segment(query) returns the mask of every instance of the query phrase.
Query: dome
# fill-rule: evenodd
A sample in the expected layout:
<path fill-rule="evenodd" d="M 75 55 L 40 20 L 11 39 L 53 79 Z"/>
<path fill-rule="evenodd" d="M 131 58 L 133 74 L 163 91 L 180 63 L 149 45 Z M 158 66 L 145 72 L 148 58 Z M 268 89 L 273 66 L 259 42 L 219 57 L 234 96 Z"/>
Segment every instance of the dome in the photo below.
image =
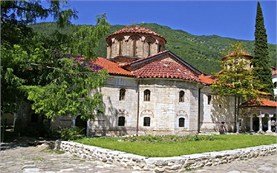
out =
<path fill-rule="evenodd" d="M 165 50 L 165 46 L 166 42 L 165 38 L 150 29 L 140 26 L 127 26 L 113 33 L 106 38 L 107 44 L 107 58 L 112 59 L 119 57 L 124 58 L 129 58 L 133 59 L 140 58 L 145 58 L 152 55 L 156 54 L 164 50 Z"/>
<path fill-rule="evenodd" d="M 136 26 L 127 26 L 113 33 L 107 37 L 107 40 L 114 36 L 118 35 L 133 34 L 143 34 L 155 36 L 159 37 L 164 40 L 165 44 L 166 43 L 166 39 L 160 35 L 153 31 L 148 28 L 147 28 L 140 26 L 134 25 Z"/>

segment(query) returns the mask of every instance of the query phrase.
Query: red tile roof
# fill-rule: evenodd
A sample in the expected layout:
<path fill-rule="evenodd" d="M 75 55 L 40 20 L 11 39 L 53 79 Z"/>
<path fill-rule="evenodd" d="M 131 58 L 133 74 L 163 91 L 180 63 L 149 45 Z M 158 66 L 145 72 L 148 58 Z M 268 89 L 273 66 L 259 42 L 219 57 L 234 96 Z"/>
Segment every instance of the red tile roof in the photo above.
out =
<path fill-rule="evenodd" d="M 137 76 L 139 78 L 164 78 L 181 79 L 194 81 L 199 82 L 198 75 L 196 74 L 191 70 L 187 67 L 169 58 L 166 58 L 166 59 L 154 61 L 147 63 L 141 67 L 133 71 L 133 74 Z"/>
<path fill-rule="evenodd" d="M 136 26 L 127 26 L 115 32 L 108 36 L 109 39 L 112 36 L 120 34 L 136 33 L 141 34 L 147 34 L 157 36 L 165 40 L 166 42 L 165 38 L 153 31 L 147 28 L 140 26 L 134 25 Z"/>
<path fill-rule="evenodd" d="M 238 54 L 237 52 L 231 52 L 227 55 L 222 58 L 223 61 L 229 58 L 230 57 L 237 57 L 235 56 L 245 57 L 247 59 L 252 59 L 253 57 L 247 52 L 243 51 Z"/>
<path fill-rule="evenodd" d="M 277 107 L 277 103 L 276 101 L 268 100 L 270 99 L 261 98 L 260 99 L 252 100 L 246 102 L 241 105 L 241 107 Z"/>
<path fill-rule="evenodd" d="M 109 74 L 119 75 L 130 76 L 135 76 L 132 73 L 122 68 L 116 63 L 108 60 L 108 59 L 100 57 L 98 57 L 94 62 L 93 60 L 92 64 L 95 64 L 99 66 L 108 71 Z"/>
<path fill-rule="evenodd" d="M 207 85 L 211 85 L 214 81 L 215 83 L 215 79 L 211 76 L 209 76 L 202 74 L 198 76 L 200 77 L 199 78 L 200 82 L 201 82 Z"/>

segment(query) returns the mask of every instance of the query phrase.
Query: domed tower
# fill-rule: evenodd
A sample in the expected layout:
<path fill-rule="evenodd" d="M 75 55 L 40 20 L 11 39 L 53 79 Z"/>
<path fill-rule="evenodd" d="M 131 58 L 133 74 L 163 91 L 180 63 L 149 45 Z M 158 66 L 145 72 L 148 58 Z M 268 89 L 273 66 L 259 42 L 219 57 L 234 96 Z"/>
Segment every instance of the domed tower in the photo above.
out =
<path fill-rule="evenodd" d="M 222 58 L 222 62 L 223 60 L 226 67 L 227 66 L 229 68 L 233 65 L 229 63 L 231 62 L 227 62 L 229 59 L 236 58 L 233 63 L 243 62 L 244 66 L 245 64 L 245 69 L 252 69 L 253 65 L 252 67 L 252 61 L 251 61 L 253 57 L 247 52 L 246 51 L 243 51 L 239 52 L 229 52 L 228 55 L 227 55 Z"/>
<path fill-rule="evenodd" d="M 119 57 L 129 58 L 132 59 L 145 58 L 151 55 L 157 54 L 157 53 L 162 51 L 165 49 L 166 39 L 161 36 L 155 32 L 147 28 L 139 26 L 127 26 L 117 31 L 110 35 L 106 38 L 107 44 L 107 59 L 111 59 Z"/>

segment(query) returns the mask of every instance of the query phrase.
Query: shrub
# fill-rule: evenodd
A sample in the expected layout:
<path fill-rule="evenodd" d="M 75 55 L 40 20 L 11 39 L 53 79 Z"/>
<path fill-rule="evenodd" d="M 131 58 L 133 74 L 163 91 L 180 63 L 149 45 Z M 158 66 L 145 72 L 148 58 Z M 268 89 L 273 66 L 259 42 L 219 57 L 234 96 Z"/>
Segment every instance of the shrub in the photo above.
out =
<path fill-rule="evenodd" d="M 169 135 L 159 136 L 145 135 L 147 136 L 142 136 L 124 137 L 123 139 L 124 141 L 137 142 L 146 142 L 150 143 L 167 142 L 178 142 L 195 141 L 203 141 L 201 140 L 211 141 L 215 140 L 215 137 L 210 135 L 206 135 L 201 136 L 197 135 L 189 135 L 185 136 Z"/>
<path fill-rule="evenodd" d="M 75 140 L 81 138 L 85 136 L 84 133 L 84 129 L 78 128 L 79 127 L 75 127 L 73 128 L 68 128 L 62 129 L 60 132 L 62 141 L 63 140 Z"/>

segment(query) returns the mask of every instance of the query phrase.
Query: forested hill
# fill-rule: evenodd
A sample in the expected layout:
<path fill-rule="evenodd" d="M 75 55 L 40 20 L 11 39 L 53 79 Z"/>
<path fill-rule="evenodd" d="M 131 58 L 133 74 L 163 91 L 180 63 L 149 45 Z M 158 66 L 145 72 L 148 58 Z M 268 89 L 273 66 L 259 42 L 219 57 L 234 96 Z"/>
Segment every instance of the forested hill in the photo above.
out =
<path fill-rule="evenodd" d="M 169 27 L 156 24 L 149 23 L 145 24 L 138 24 L 140 25 L 149 28 L 163 36 L 167 39 L 166 49 L 170 50 L 200 70 L 208 74 L 219 71 L 220 67 L 220 60 L 222 56 L 222 52 L 230 45 L 238 41 L 242 42 L 249 53 L 253 54 L 254 42 L 252 41 L 239 40 L 235 39 L 222 37 L 214 35 L 210 36 L 201 36 L 193 35 L 181 30 L 174 30 Z M 49 34 L 56 30 L 57 28 L 55 23 L 41 23 L 30 26 L 37 32 L 40 32 L 45 34 Z M 276 66 L 276 55 L 277 57 L 276 49 L 276 45 L 269 44 L 269 54 L 272 61 L 272 66 Z M 103 40 L 100 44 L 100 46 L 98 49 L 98 56 L 106 56 L 106 43 L 104 37 Z M 61 31 L 65 33 L 70 33 L 74 31 L 74 27 L 78 27 L 78 25 L 65 28 Z M 111 33 L 125 26 L 121 25 L 115 25 L 111 27 L 110 33 Z"/>

